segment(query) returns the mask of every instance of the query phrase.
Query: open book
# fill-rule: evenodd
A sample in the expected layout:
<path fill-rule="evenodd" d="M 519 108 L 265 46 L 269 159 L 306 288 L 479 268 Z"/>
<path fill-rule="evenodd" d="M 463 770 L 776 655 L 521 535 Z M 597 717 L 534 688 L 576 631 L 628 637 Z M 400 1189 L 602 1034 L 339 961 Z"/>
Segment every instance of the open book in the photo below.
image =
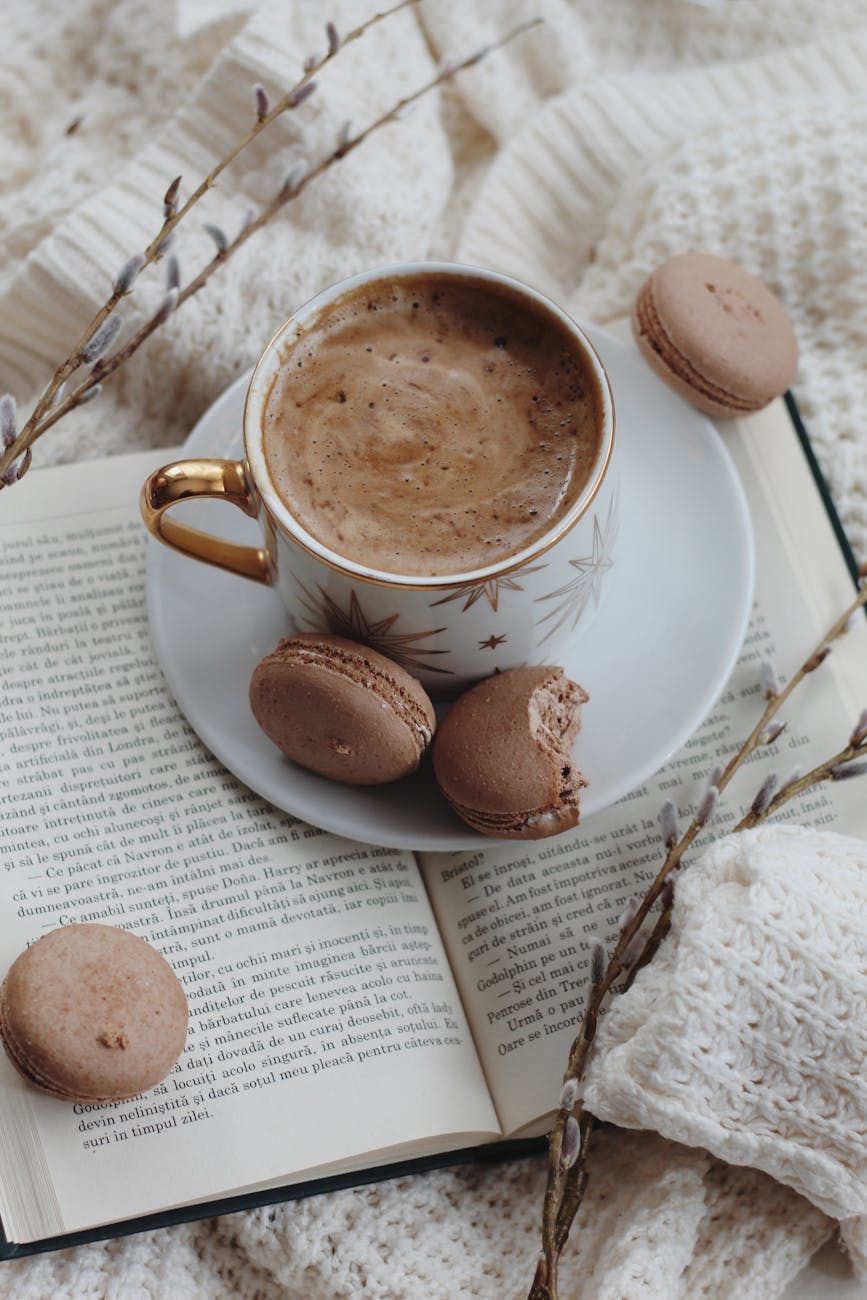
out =
<path fill-rule="evenodd" d="M 724 431 L 750 498 L 759 558 L 754 616 L 737 670 L 706 724 L 656 778 L 566 836 L 463 853 L 419 855 L 342 840 L 274 810 L 227 773 L 200 744 L 171 699 L 150 647 L 144 597 L 145 531 L 138 516 L 137 493 L 158 452 L 33 472 L 0 501 L 3 584 L 0 631 L 5 678 L 0 797 L 0 969 L 49 928 L 84 919 L 128 927 L 162 950 L 184 983 L 192 1011 L 187 1048 L 166 1082 L 132 1102 L 69 1107 L 31 1090 L 0 1056 L 0 1208 L 8 1255 L 170 1219 L 195 1216 L 374 1177 L 396 1161 L 441 1159 L 546 1130 L 580 1012 L 593 938 L 611 939 L 619 911 L 661 863 L 658 808 L 672 796 L 686 816 L 700 798 L 707 773 L 750 730 L 760 707 L 758 663 L 770 658 L 782 676 L 796 666 L 852 595 L 852 566 L 785 404 L 781 403 Z M 726 798 L 716 829 L 732 825 L 769 771 L 807 767 L 843 745 L 867 696 L 867 624 L 860 618 L 830 659 L 801 689 L 778 744 L 746 764 Z M 792 818 L 867 835 L 867 805 L 858 781 L 833 784 L 787 810 Z"/>

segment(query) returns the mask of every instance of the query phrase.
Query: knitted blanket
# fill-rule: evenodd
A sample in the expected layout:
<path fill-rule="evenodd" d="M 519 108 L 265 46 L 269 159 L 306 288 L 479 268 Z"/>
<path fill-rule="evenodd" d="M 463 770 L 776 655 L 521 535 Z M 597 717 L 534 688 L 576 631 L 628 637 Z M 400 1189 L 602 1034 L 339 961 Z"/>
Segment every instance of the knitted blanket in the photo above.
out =
<path fill-rule="evenodd" d="M 856 550 L 867 555 L 867 382 L 861 353 L 867 334 L 867 112 L 861 91 L 867 72 L 867 14 L 862 0 L 551 0 L 426 0 L 378 26 L 334 61 L 303 113 L 285 115 L 232 167 L 201 209 L 202 219 L 235 230 L 301 158 L 316 159 L 335 145 L 343 121 L 363 124 L 429 77 L 440 59 L 473 51 L 517 22 L 539 13 L 546 24 L 485 61 L 335 166 L 219 271 L 90 404 L 65 418 L 34 450 L 37 465 L 179 442 L 228 382 L 252 364 L 281 319 L 323 285 L 375 263 L 433 255 L 487 262 L 532 279 L 583 317 L 604 321 L 624 314 L 642 277 L 667 255 L 697 246 L 738 259 L 776 288 L 793 319 L 803 351 L 797 394 Z M 191 185 L 235 142 L 252 121 L 254 82 L 274 94 L 297 78 L 305 56 L 324 48 L 326 18 L 344 32 L 375 9 L 375 0 L 247 4 L 242 0 L 32 0 L 4 6 L 0 54 L 0 386 L 26 403 L 106 295 L 121 265 L 154 235 L 167 182 L 180 172 Z M 297 1300 L 473 1296 L 486 1300 L 525 1293 L 537 1249 L 544 1160 L 444 1171 L 0 1266 L 0 1296 Z M 822 1212 L 763 1173 L 736 1169 L 656 1135 L 603 1132 L 591 1158 L 592 1187 L 563 1268 L 563 1295 L 657 1300 L 706 1296 L 777 1297 L 833 1228 Z M 185 281 L 214 251 L 194 219 L 175 245 Z M 161 276 L 145 275 L 123 327 L 131 331 L 163 296 Z"/>

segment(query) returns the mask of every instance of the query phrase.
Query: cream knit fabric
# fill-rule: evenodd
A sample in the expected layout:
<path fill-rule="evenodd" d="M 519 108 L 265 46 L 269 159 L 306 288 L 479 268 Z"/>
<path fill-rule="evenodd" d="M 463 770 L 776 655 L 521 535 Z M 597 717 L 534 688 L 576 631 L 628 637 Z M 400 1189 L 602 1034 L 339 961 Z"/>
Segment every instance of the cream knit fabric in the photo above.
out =
<path fill-rule="evenodd" d="M 461 258 L 507 268 L 564 300 L 577 316 L 605 322 L 627 315 L 642 280 L 667 256 L 696 247 L 741 261 L 775 288 L 795 324 L 802 358 L 795 389 L 816 449 L 858 554 L 867 554 L 867 441 L 857 433 L 867 423 L 867 389 L 862 362 L 867 328 L 867 261 L 863 223 L 867 191 L 867 136 L 863 90 L 867 69 L 867 25 L 844 38 L 835 35 L 795 50 L 663 77 L 638 74 L 600 77 L 557 98 L 532 120 L 495 161 L 460 242 Z"/>
<path fill-rule="evenodd" d="M 493 1300 L 526 1293 L 537 1251 L 537 1210 L 544 1190 L 544 1163 L 526 1160 L 501 1166 L 448 1170 L 202 1223 L 2 1265 L 0 1284 L 14 1300 L 143 1300 L 147 1298 L 219 1300 L 331 1300 L 335 1297 L 362 1297 L 366 1300 L 452 1300 L 456 1295 Z M 818 1209 L 761 1173 L 730 1169 L 705 1155 L 651 1135 L 607 1130 L 597 1135 L 589 1165 L 592 1188 L 573 1229 L 574 1247 L 562 1260 L 562 1294 L 575 1300 L 698 1300 L 702 1297 L 766 1300 L 781 1293 L 834 1226 Z"/>
<path fill-rule="evenodd" d="M 225 175 L 200 216 L 233 230 L 302 156 L 313 159 L 332 145 L 344 119 L 360 123 L 431 74 L 436 58 L 469 51 L 515 22 L 541 12 L 547 24 L 488 61 L 337 167 L 219 273 L 92 403 L 60 424 L 36 447 L 36 464 L 177 442 L 227 383 L 253 361 L 276 325 L 305 295 L 361 266 L 431 252 L 490 260 L 504 245 L 503 228 L 519 231 L 508 269 L 541 265 L 555 294 L 602 320 L 623 310 L 641 275 L 661 257 L 694 241 L 742 257 L 781 290 L 805 347 L 802 389 L 824 460 L 861 549 L 867 552 L 867 399 L 858 352 L 865 339 L 864 135 L 857 99 L 867 70 L 864 0 L 730 0 L 714 7 L 672 0 L 427 0 L 340 55 L 311 100 Z M 275 92 L 294 78 L 305 56 L 323 46 L 326 17 L 343 30 L 376 9 L 375 0 L 334 0 L 333 4 L 174 0 L 32 0 L 4 6 L 0 56 L 0 385 L 26 402 L 70 343 L 126 258 L 153 235 L 166 183 L 180 171 L 190 186 L 251 120 L 254 81 Z M 456 1169 L 0 1266 L 0 1295 L 31 1300 L 44 1297 L 337 1300 L 522 1294 L 535 1257 L 544 1166 L 541 1158 L 508 1166 Z M 564 1263 L 564 1295 L 655 1300 L 777 1296 L 830 1229 L 830 1221 L 791 1189 L 651 1136 L 602 1133 L 593 1158 L 593 1187 L 574 1237 L 577 1253 Z M 185 279 L 212 252 L 196 216 L 177 240 Z M 127 309 L 128 329 L 161 297 L 161 271 L 147 274 Z M 550 154 L 571 182 L 566 207 L 551 179 Z M 727 65 L 761 57 L 767 62 L 751 75 Z M 528 164 L 521 151 L 536 130 L 541 141 Z M 512 160 L 522 157 L 517 193 Z"/>
<path fill-rule="evenodd" d="M 770 826 L 720 839 L 678 882 L 671 932 L 653 962 L 638 975 L 629 993 L 613 1002 L 588 1071 L 584 1095 L 589 1109 L 600 1117 L 633 1128 L 645 1128 L 708 1150 L 731 1163 L 764 1170 L 840 1221 L 867 1214 L 867 956 L 867 843 L 831 833 Z M 852 1224 L 853 1239 L 859 1242 L 861 1224 Z"/>

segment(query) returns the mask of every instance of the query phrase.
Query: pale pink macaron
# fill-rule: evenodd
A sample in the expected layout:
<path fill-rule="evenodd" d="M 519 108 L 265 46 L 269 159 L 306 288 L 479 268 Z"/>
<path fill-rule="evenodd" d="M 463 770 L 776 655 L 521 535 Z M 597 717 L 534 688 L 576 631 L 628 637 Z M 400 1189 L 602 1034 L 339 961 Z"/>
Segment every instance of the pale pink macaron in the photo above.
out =
<path fill-rule="evenodd" d="M 473 828 L 489 836 L 511 839 L 535 839 L 554 835 L 577 825 L 580 817 L 579 792 L 587 784 L 570 751 L 580 728 L 581 706 L 589 699 L 582 687 L 569 680 L 561 667 L 531 666 L 496 674 L 473 687 L 454 702 L 440 725 L 433 746 L 433 766 L 438 785 L 458 816 Z"/>
<path fill-rule="evenodd" d="M 639 351 L 659 376 L 672 388 L 699 410 L 718 418 L 738 417 L 758 411 L 786 391 L 794 380 L 798 364 L 798 348 L 793 328 L 780 302 L 762 281 L 734 262 L 703 252 L 690 252 L 668 259 L 641 286 L 632 315 L 633 332 Z"/>
<path fill-rule="evenodd" d="M 437 726 L 432 703 L 420 683 L 396 663 L 371 648 L 329 633 L 300 633 L 283 639 L 254 669 L 250 685 L 250 706 L 265 735 L 291 760 L 315 773 L 350 784 L 380 784 L 396 780 L 416 770 Z"/>
<path fill-rule="evenodd" d="M 0 1038 L 11 1061 L 29 1084 L 66 1102 L 95 1103 L 129 1099 L 155 1086 L 168 1074 L 184 1047 L 188 1018 L 187 998 L 174 971 L 158 951 L 129 931 L 99 924 L 73 924 L 48 932 L 15 960 L 0 989 Z"/>

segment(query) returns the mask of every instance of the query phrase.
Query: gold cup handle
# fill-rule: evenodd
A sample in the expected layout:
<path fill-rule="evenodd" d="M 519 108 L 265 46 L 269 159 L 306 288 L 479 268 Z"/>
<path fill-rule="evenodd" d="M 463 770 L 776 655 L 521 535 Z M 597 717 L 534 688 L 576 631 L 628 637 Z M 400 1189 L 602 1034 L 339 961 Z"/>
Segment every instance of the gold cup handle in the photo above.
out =
<path fill-rule="evenodd" d="M 243 461 L 206 459 L 174 462 L 159 468 L 146 480 L 141 493 L 141 512 L 147 527 L 157 539 L 181 553 L 228 571 L 265 584 L 271 581 L 263 549 L 229 542 L 171 519 L 166 512 L 179 501 L 200 498 L 224 499 L 255 519 L 258 510 L 249 490 Z"/>

